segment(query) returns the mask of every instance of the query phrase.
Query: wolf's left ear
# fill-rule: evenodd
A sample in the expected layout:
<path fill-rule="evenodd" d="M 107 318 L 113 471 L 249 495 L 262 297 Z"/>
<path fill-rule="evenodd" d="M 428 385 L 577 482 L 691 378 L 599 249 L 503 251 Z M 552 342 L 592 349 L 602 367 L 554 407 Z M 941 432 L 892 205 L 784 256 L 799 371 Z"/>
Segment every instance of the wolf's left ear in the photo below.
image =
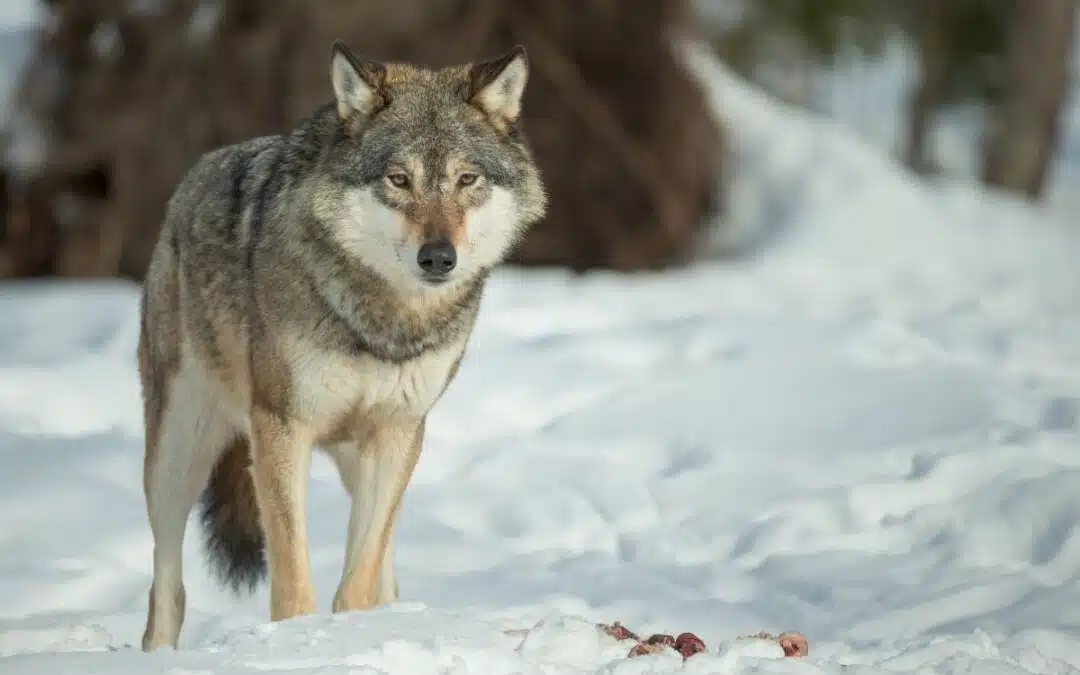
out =
<path fill-rule="evenodd" d="M 343 42 L 335 41 L 332 48 L 331 65 L 331 77 L 339 114 L 342 120 L 351 119 L 355 114 L 366 118 L 388 103 L 384 88 L 386 69 L 381 63 L 359 58 L 353 54 Z"/>
<path fill-rule="evenodd" d="M 470 72 L 468 101 L 491 115 L 511 123 L 517 120 L 521 111 L 521 102 L 528 78 L 529 70 L 528 58 L 524 46 L 518 44 L 499 57 L 473 65 Z"/>

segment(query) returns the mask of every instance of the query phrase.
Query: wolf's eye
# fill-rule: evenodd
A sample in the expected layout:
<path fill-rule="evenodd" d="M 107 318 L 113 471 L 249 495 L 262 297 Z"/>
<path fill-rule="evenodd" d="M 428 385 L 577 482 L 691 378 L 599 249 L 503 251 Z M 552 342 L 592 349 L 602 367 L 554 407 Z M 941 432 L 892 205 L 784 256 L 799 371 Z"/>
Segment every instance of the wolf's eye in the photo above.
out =
<path fill-rule="evenodd" d="M 403 173 L 395 173 L 387 175 L 387 178 L 391 184 L 395 187 L 403 189 L 409 187 L 409 179 L 407 175 Z"/>
<path fill-rule="evenodd" d="M 474 184 L 478 180 L 478 175 L 474 173 L 463 173 L 459 178 L 459 185 L 464 186 L 469 186 Z"/>

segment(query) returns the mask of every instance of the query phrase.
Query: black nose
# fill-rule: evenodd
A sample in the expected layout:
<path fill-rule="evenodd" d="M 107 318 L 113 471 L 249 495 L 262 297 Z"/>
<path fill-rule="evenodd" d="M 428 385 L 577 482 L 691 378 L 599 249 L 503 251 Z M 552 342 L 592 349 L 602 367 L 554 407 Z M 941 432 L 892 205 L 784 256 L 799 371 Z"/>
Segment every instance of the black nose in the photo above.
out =
<path fill-rule="evenodd" d="M 447 242 L 435 242 L 433 243 L 426 243 L 421 246 L 418 253 L 418 265 L 427 273 L 437 275 L 445 275 L 454 269 L 457 259 L 456 252 L 453 246 Z"/>

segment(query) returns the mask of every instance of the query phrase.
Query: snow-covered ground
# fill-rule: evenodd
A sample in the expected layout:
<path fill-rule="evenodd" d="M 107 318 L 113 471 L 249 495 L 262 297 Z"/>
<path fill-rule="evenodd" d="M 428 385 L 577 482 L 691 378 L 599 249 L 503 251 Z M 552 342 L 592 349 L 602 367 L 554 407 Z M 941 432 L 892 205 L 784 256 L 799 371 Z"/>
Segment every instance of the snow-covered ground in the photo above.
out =
<path fill-rule="evenodd" d="M 927 185 L 906 174 L 876 147 L 832 122 L 778 105 L 695 50 L 688 52 L 736 140 L 731 226 L 753 255 L 657 275 L 572 277 L 554 272 L 502 271 L 493 282 L 462 373 L 430 419 L 427 446 L 403 506 L 397 540 L 402 603 L 370 612 L 333 616 L 327 611 L 341 567 L 347 504 L 332 466 L 321 458 L 313 467 L 309 509 L 312 557 L 321 615 L 267 625 L 267 591 L 240 601 L 214 586 L 202 563 L 194 523 L 184 553 L 189 612 L 179 651 L 139 652 L 152 548 L 141 496 L 142 431 L 135 371 L 136 289 L 123 283 L 18 283 L 0 287 L 0 675 L 257 673 L 743 673 L 1073 673 L 1080 665 L 1080 229 L 964 184 Z M 599 633 L 591 623 L 618 620 L 641 633 L 693 631 L 710 647 L 684 663 L 671 654 L 626 659 L 627 646 Z M 776 643 L 735 637 L 791 629 L 810 638 L 810 657 L 786 660 Z M 534 628 L 525 639 L 504 630 Z"/>

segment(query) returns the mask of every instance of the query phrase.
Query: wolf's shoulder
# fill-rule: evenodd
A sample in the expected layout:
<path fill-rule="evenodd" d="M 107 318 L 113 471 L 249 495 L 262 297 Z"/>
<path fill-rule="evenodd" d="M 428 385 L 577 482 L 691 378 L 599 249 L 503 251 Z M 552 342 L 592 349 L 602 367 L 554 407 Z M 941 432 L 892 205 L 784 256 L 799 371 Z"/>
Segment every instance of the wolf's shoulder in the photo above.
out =
<path fill-rule="evenodd" d="M 233 252 L 238 255 L 257 234 L 289 170 L 282 166 L 288 164 L 285 136 L 276 135 L 252 138 L 208 151 L 198 158 L 179 181 L 167 204 L 163 227 L 178 248 L 198 247 L 203 256 L 209 255 L 210 247 Z"/>
<path fill-rule="evenodd" d="M 179 188 L 204 190 L 214 188 L 222 189 L 227 188 L 230 181 L 222 180 L 228 177 L 240 182 L 253 177 L 270 156 L 279 157 L 284 154 L 285 140 L 284 135 L 268 135 L 244 140 L 207 151 L 194 162 L 179 182 Z"/>
<path fill-rule="evenodd" d="M 282 163 L 287 162 L 286 137 L 282 135 L 273 135 L 252 138 L 210 150 L 200 156 L 180 178 L 169 201 L 168 210 L 174 213 L 178 211 L 188 215 L 197 214 L 204 217 L 223 216 L 256 198 L 265 190 L 272 176 L 278 172 Z"/>

